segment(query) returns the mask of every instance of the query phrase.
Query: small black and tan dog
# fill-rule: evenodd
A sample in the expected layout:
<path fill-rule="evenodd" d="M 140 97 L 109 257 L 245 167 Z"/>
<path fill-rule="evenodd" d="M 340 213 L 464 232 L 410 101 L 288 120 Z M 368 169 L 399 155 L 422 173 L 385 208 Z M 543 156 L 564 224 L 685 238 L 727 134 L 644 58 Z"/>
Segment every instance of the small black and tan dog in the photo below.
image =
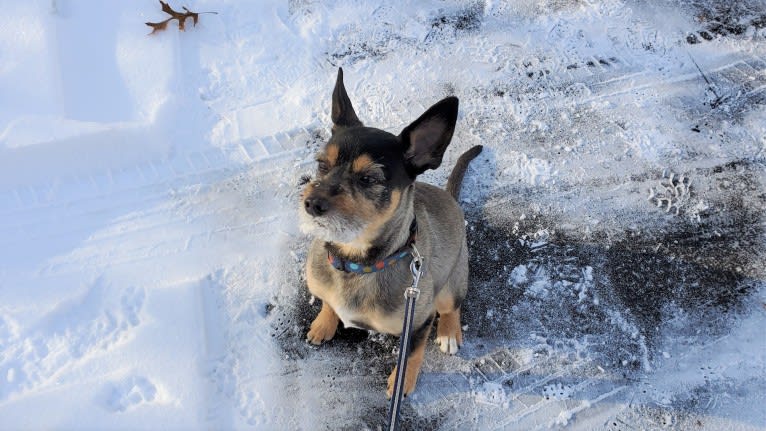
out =
<path fill-rule="evenodd" d="M 473 147 L 460 157 L 448 180 L 447 191 L 414 180 L 425 170 L 439 168 L 444 153 L 451 140 L 458 114 L 458 98 L 448 97 L 435 104 L 397 136 L 376 128 L 366 127 L 359 121 L 344 87 L 341 68 L 332 97 L 332 137 L 317 157 L 317 178 L 307 184 L 302 194 L 301 229 L 314 238 L 309 251 L 306 272 L 308 287 L 312 294 L 322 300 L 322 309 L 311 325 L 306 339 L 314 345 L 333 338 L 340 320 L 348 327 L 357 327 L 395 335 L 401 335 L 404 309 L 404 291 L 413 282 L 409 264 L 413 243 L 425 260 L 423 273 L 418 286 L 421 292 L 416 308 L 405 378 L 405 394 L 413 392 L 423 359 L 426 341 L 438 312 L 437 342 L 444 353 L 455 354 L 462 343 L 460 308 L 467 291 L 468 265 L 464 215 L 456 200 L 468 163 L 481 152 L 482 146 Z M 388 394 L 390 398 L 395 374 L 395 369 L 388 379 Z"/>

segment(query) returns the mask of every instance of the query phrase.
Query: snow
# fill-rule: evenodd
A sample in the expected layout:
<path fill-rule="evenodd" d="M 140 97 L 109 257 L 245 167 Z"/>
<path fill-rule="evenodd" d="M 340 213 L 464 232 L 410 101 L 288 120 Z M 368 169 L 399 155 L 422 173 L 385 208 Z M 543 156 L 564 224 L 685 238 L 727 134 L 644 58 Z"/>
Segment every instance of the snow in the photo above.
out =
<path fill-rule="evenodd" d="M 535 1 L 352 1 L 266 0 L 255 3 L 203 0 L 184 5 L 194 11 L 217 11 L 180 33 L 174 25 L 152 37 L 143 22 L 164 20 L 158 1 L 88 2 L 81 0 L 38 1 L 1 3 L 5 19 L 0 24 L 0 429 L 378 429 L 386 418 L 385 380 L 395 359 L 395 338 L 347 329 L 319 349 L 302 341 L 320 304 L 308 295 L 302 276 L 307 240 L 298 230 L 299 178 L 313 172 L 313 154 L 329 136 L 329 99 L 338 66 L 344 67 L 347 89 L 362 121 L 396 133 L 442 97 L 456 94 L 461 102 L 457 131 L 442 167 L 422 179 L 442 185 L 458 155 L 477 143 L 486 148 L 469 169 L 462 192 L 471 256 L 470 292 L 462 312 L 466 344 L 455 357 L 429 345 L 417 391 L 404 404 L 404 424 L 411 429 L 766 429 L 766 345 L 761 334 L 766 322 L 766 221 L 766 28 L 766 7 L 759 1 Z"/>

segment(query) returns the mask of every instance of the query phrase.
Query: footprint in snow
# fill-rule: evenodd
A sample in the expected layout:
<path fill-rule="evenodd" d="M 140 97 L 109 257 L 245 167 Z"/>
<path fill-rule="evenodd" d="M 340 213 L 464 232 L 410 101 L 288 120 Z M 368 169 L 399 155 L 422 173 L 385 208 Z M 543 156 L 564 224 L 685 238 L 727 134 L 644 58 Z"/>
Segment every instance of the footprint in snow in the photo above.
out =
<path fill-rule="evenodd" d="M 152 403 L 157 397 L 157 388 L 151 381 L 144 377 L 140 376 L 131 376 L 118 383 L 113 383 L 108 386 L 106 392 L 106 408 L 114 412 L 124 412 L 145 403 Z"/>
<path fill-rule="evenodd" d="M 557 400 L 561 400 L 570 399 L 572 392 L 572 387 L 569 385 L 565 385 L 561 383 L 557 383 L 553 384 L 547 385 L 543 388 L 543 395 L 546 400 L 554 399 Z"/>

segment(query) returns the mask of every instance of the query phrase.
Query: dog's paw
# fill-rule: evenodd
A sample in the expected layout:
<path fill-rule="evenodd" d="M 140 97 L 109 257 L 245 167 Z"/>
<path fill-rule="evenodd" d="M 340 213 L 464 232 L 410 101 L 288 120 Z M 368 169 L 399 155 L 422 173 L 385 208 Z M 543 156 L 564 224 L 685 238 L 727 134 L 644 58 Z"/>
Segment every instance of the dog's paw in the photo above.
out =
<path fill-rule="evenodd" d="M 404 389 L 403 394 L 406 398 L 415 388 L 417 382 L 417 378 L 419 373 L 419 368 L 413 372 L 411 372 L 408 364 L 404 381 Z M 387 397 L 389 400 L 393 396 L 397 367 L 394 367 L 393 371 L 388 378 L 387 385 Z"/>
<path fill-rule="evenodd" d="M 306 338 L 308 342 L 315 345 L 319 345 L 326 341 L 331 340 L 335 335 L 337 328 L 337 323 L 330 322 L 316 318 L 312 324 Z"/>
<path fill-rule="evenodd" d="M 456 337 L 452 336 L 445 335 L 443 336 L 437 336 L 435 342 L 440 346 L 440 350 L 445 353 L 452 355 L 457 353 L 459 349 L 460 345 Z"/>
<path fill-rule="evenodd" d="M 327 326 L 317 325 L 316 327 L 312 324 L 311 328 L 307 334 L 307 341 L 315 345 L 321 345 L 324 341 L 328 341 L 333 338 L 335 333 L 335 329 L 331 330 Z"/>
<path fill-rule="evenodd" d="M 315 345 L 320 345 L 322 342 L 327 341 L 333 338 L 336 332 L 339 322 L 339 318 L 329 305 L 323 303 L 322 309 L 312 323 L 309 331 L 307 334 L 307 341 Z"/>
<path fill-rule="evenodd" d="M 455 312 L 442 314 L 437 325 L 437 335 L 435 341 L 440 347 L 440 350 L 445 353 L 452 355 L 457 353 L 463 341 L 462 330 L 460 323 L 460 317 L 459 310 Z"/>

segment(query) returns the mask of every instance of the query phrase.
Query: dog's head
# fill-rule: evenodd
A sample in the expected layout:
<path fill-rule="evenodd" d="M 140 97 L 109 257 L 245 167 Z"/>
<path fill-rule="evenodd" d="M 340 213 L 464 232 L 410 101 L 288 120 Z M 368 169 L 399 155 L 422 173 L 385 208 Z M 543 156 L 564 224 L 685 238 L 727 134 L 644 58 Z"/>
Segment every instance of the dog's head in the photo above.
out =
<path fill-rule="evenodd" d="M 396 211 L 407 188 L 411 186 L 418 175 L 429 169 L 437 168 L 452 137 L 458 113 L 458 98 L 448 97 L 435 104 L 397 136 L 379 129 L 364 126 L 357 116 L 344 86 L 342 69 L 340 68 L 332 98 L 332 135 L 325 147 L 317 156 L 317 168 L 315 180 L 307 184 L 302 195 L 301 228 L 304 232 L 327 241 L 339 243 L 350 243 L 362 236 L 364 232 L 371 233 L 384 224 Z"/>

